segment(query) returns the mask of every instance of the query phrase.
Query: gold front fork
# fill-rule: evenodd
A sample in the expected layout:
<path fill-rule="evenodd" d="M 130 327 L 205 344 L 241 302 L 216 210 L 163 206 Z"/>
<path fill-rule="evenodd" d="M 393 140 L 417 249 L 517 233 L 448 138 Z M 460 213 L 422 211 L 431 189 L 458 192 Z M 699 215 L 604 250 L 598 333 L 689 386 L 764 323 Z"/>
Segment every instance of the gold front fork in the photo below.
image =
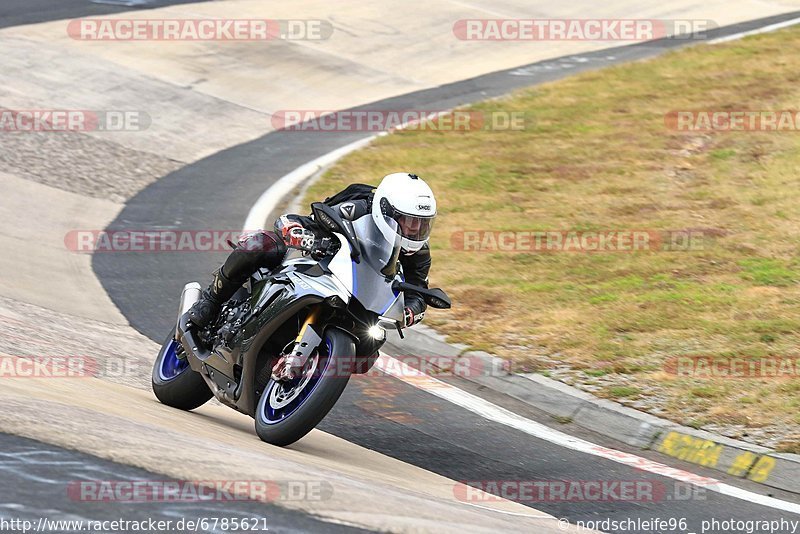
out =
<path fill-rule="evenodd" d="M 319 305 L 313 308 L 309 313 L 305 321 L 296 338 L 294 346 L 291 352 L 281 357 L 272 369 L 272 379 L 278 381 L 296 378 L 296 370 L 300 368 L 305 364 L 300 357 L 302 353 L 294 351 L 302 340 L 309 326 L 313 324 L 319 315 L 320 307 Z"/>
<path fill-rule="evenodd" d="M 305 332 L 309 325 L 313 324 L 319 314 L 320 306 L 318 305 L 311 310 L 306 319 L 296 338 L 295 342 L 297 343 L 301 341 Z"/>

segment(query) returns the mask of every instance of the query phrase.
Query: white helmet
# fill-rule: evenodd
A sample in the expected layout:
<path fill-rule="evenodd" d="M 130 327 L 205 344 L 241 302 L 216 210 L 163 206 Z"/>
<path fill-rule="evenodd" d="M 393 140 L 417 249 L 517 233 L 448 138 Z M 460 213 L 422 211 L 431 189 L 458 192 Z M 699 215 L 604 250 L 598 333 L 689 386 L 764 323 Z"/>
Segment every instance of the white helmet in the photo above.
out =
<path fill-rule="evenodd" d="M 372 205 L 372 218 L 389 243 L 395 243 L 399 234 L 401 248 L 408 253 L 416 252 L 428 241 L 436 214 L 436 201 L 430 187 L 415 174 L 405 173 L 393 173 L 384 177 L 374 193 Z"/>

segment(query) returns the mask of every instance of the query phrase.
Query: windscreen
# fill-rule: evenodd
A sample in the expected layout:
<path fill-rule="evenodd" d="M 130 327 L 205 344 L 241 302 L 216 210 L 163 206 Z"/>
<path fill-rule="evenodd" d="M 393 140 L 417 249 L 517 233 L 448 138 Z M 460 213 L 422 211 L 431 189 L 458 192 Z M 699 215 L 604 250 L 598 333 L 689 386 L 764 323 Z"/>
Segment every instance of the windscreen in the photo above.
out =
<path fill-rule="evenodd" d="M 358 264 L 353 263 L 354 275 L 354 295 L 365 308 L 378 314 L 384 314 L 397 299 L 399 294 L 392 291 L 391 286 L 398 269 L 398 260 L 400 252 L 400 235 L 393 231 L 393 240 L 389 243 L 369 215 L 365 215 L 353 222 L 354 231 L 360 243 L 362 251 L 362 261 Z M 397 230 L 397 223 L 391 219 L 386 219 L 392 230 Z"/>
<path fill-rule="evenodd" d="M 396 273 L 398 259 L 400 254 L 401 242 L 400 234 L 397 232 L 398 224 L 393 218 L 384 217 L 386 222 L 392 230 L 392 242 L 387 241 L 387 239 L 374 222 L 371 216 L 365 215 L 353 222 L 354 231 L 361 245 L 363 258 L 369 263 L 372 268 L 385 276 L 393 277 Z"/>

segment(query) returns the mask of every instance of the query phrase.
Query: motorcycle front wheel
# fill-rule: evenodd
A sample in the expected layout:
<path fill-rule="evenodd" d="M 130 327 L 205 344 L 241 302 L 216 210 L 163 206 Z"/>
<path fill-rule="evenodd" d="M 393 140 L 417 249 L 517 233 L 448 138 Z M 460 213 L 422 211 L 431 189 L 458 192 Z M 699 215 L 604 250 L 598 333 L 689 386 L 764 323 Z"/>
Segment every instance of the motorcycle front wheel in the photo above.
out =
<path fill-rule="evenodd" d="M 294 443 L 310 432 L 328 413 L 339 399 L 349 380 L 356 351 L 353 339 L 341 330 L 330 328 L 325 331 L 319 348 L 312 354 L 299 378 L 286 382 L 276 382 L 271 379 L 266 386 L 257 406 L 255 417 L 255 429 L 261 440 L 274 445 L 285 446 Z"/>

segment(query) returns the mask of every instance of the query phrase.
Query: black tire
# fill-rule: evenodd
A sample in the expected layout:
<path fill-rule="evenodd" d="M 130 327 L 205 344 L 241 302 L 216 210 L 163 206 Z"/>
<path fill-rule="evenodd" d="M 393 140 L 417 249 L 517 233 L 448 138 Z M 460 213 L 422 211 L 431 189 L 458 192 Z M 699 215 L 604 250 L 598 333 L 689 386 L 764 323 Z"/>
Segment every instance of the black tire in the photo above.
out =
<path fill-rule="evenodd" d="M 328 372 L 322 373 L 311 395 L 284 420 L 269 424 L 264 419 L 264 412 L 270 391 L 274 386 L 274 381 L 270 380 L 259 400 L 255 416 L 255 430 L 262 441 L 279 446 L 287 446 L 299 440 L 315 428 L 334 406 L 343 392 L 350 378 L 349 366 L 345 362 L 353 362 L 356 351 L 355 344 L 352 338 L 341 330 L 330 328 L 325 331 L 321 348 L 326 346 L 327 358 L 330 360 L 327 365 Z M 327 351 L 326 340 L 330 341 L 331 349 Z"/>
<path fill-rule="evenodd" d="M 201 375 L 187 367 L 176 376 L 168 380 L 164 380 L 161 376 L 160 371 L 165 355 L 170 343 L 174 341 L 175 329 L 174 327 L 163 344 L 154 364 L 152 375 L 152 389 L 157 399 L 165 405 L 184 410 L 190 410 L 200 407 L 214 396 Z"/>

